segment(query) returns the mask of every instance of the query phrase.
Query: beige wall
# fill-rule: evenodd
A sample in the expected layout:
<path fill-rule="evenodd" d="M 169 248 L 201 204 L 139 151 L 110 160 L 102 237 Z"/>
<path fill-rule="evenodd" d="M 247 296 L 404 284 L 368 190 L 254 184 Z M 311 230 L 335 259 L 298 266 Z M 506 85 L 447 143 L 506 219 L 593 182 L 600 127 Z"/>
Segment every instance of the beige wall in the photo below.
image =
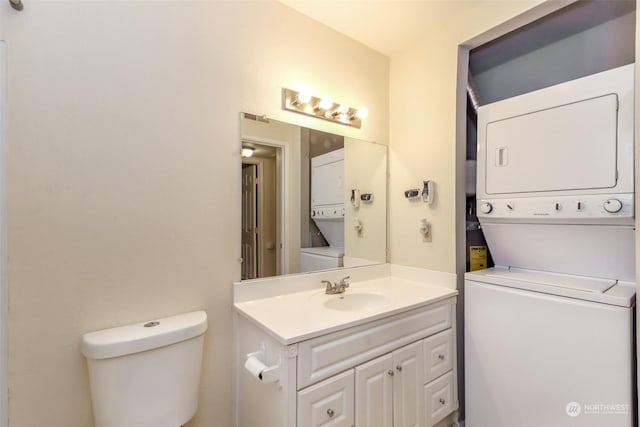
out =
<path fill-rule="evenodd" d="M 456 202 L 456 186 L 460 186 L 459 195 L 464 193 L 464 140 L 456 156 L 456 102 L 465 102 L 464 97 L 455 99 L 461 92 L 457 91 L 458 59 L 459 45 L 495 27 L 514 28 L 525 23 L 513 18 L 543 2 L 539 0 L 523 1 L 490 1 L 480 2 L 466 13 L 434 32 L 433 36 L 391 60 L 390 89 L 390 182 L 389 194 L 390 214 L 389 234 L 390 261 L 394 263 L 456 273 L 456 252 L 465 240 L 459 240 L 456 247 L 456 213 L 463 213 L 464 200 Z M 410 202 L 404 198 L 404 191 L 411 188 L 421 188 L 425 178 L 436 182 L 435 202 L 430 206 L 420 201 Z M 424 242 L 418 229 L 419 219 L 424 217 L 431 223 L 432 241 Z M 464 227 L 463 217 L 457 222 Z M 461 260 L 464 269 L 464 251 Z"/>
<path fill-rule="evenodd" d="M 3 33 L 9 48 L 9 196 L 10 316 L 9 371 L 11 427 L 50 426 L 86 427 L 92 425 L 88 380 L 79 344 L 83 332 L 203 308 L 209 313 L 199 412 L 192 426 L 231 426 L 232 407 L 232 282 L 240 279 L 240 168 L 238 111 L 249 111 L 352 137 L 388 142 L 388 59 L 274 2 L 27 2 L 23 13 L 14 13 L 2 4 Z M 296 88 L 303 84 L 347 103 L 368 105 L 370 115 L 361 131 L 280 111 L 280 91 L 283 86 Z"/>

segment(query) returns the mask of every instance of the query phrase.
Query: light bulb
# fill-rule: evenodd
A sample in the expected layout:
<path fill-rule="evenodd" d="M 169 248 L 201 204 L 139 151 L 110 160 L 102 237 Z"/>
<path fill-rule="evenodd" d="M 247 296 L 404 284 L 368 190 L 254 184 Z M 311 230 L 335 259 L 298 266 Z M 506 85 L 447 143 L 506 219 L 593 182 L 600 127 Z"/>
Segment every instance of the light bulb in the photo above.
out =
<path fill-rule="evenodd" d="M 308 103 L 311 99 L 311 95 L 309 91 L 305 89 L 304 89 L 300 91 L 297 96 L 297 101 L 300 103 Z"/>
<path fill-rule="evenodd" d="M 250 147 L 243 147 L 242 150 L 241 155 L 243 158 L 247 158 L 252 156 L 254 152 L 254 149 Z"/>
<path fill-rule="evenodd" d="M 331 97 L 327 96 L 323 96 L 317 107 L 320 109 L 326 110 L 330 109 L 333 105 L 333 101 Z"/>
<path fill-rule="evenodd" d="M 349 106 L 345 104 L 341 104 L 332 112 L 331 113 L 331 117 L 334 118 L 338 117 L 338 116 L 346 114 L 349 110 Z"/>
<path fill-rule="evenodd" d="M 358 108 L 356 113 L 356 117 L 360 119 L 364 119 L 368 117 L 368 110 L 366 107 L 362 106 Z"/>

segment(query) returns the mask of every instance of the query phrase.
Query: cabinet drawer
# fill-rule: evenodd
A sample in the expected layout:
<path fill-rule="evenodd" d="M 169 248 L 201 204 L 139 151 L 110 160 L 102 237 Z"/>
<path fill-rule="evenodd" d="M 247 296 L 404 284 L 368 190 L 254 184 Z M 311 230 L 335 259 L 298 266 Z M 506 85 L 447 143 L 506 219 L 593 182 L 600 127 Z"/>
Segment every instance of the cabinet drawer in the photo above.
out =
<path fill-rule="evenodd" d="M 377 320 L 360 326 L 318 337 L 298 344 L 298 364 L 297 381 L 298 389 L 302 388 L 400 347 L 451 327 L 454 314 L 452 300 L 450 299 L 428 306 L 417 309 L 401 314 Z"/>
<path fill-rule="evenodd" d="M 297 398 L 297 427 L 316 427 L 320 426 L 331 427 L 352 427 L 355 422 L 355 409 L 354 396 L 355 390 L 353 369 L 341 374 L 299 392 Z"/>
<path fill-rule="evenodd" d="M 426 427 L 434 426 L 452 412 L 455 409 L 453 392 L 454 388 L 453 379 L 453 373 L 449 372 L 426 385 L 424 389 L 425 407 L 425 415 Z"/>
<path fill-rule="evenodd" d="M 452 328 L 427 338 L 423 341 L 424 355 L 424 383 L 427 383 L 453 369 L 453 340 L 454 340 Z"/>

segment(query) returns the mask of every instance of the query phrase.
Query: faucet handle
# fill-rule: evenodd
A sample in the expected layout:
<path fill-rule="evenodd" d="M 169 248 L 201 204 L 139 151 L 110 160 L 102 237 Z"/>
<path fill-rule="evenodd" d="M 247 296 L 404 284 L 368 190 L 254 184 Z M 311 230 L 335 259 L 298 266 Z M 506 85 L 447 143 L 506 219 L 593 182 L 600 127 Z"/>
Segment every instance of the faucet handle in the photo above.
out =
<path fill-rule="evenodd" d="M 348 287 L 349 285 L 350 284 L 346 281 L 350 279 L 350 276 L 346 276 L 340 280 L 339 285 L 341 285 L 345 287 Z"/>

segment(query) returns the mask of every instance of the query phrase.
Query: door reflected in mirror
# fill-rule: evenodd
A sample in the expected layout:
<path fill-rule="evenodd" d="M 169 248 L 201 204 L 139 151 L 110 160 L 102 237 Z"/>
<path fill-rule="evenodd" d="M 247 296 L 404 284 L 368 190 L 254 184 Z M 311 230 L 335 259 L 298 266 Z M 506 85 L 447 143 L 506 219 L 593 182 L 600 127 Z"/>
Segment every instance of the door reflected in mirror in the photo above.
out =
<path fill-rule="evenodd" d="M 381 263 L 386 262 L 386 203 L 387 147 L 383 145 L 319 131 L 277 121 L 253 120 L 255 116 L 243 114 L 241 119 L 242 151 L 242 280 Z"/>

